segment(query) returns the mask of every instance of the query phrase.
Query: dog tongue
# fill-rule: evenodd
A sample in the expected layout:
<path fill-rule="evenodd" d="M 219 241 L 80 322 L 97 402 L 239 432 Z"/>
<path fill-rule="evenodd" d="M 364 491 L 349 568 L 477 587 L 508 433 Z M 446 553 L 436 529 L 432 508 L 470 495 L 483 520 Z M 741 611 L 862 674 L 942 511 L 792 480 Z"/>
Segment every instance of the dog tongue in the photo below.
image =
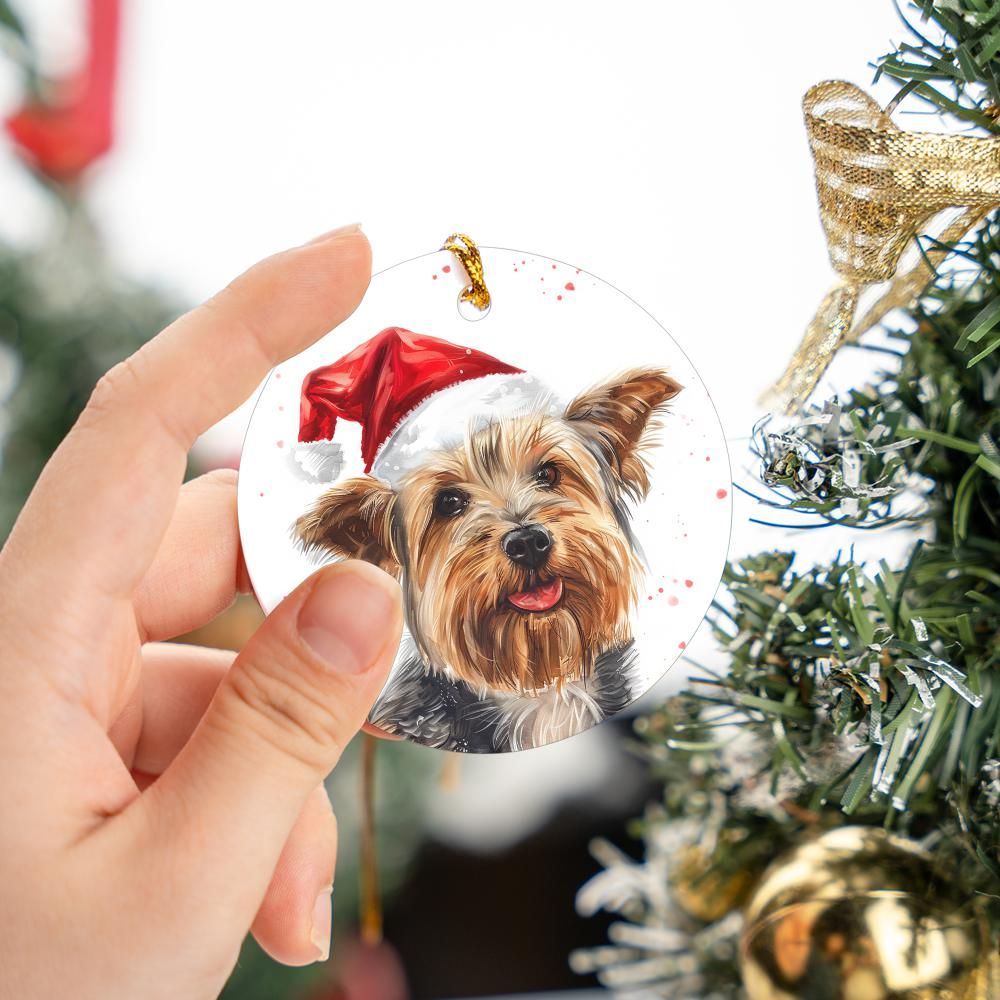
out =
<path fill-rule="evenodd" d="M 550 609 L 560 600 L 563 590 L 562 580 L 558 577 L 547 583 L 542 584 L 530 590 L 509 595 L 508 600 L 517 608 L 527 611 L 544 611 Z"/>

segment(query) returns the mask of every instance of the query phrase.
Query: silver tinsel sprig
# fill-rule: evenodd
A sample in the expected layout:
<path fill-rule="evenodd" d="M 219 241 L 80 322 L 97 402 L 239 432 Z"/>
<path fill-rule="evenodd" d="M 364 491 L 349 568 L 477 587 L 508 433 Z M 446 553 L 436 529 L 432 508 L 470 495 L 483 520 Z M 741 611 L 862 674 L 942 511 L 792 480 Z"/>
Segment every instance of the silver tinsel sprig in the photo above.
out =
<path fill-rule="evenodd" d="M 906 514 L 893 513 L 893 500 L 916 482 L 899 453 L 919 443 L 915 437 L 897 437 L 901 416 L 879 407 L 873 419 L 869 412 L 866 427 L 852 410 L 846 410 L 839 402 L 829 401 L 822 408 L 812 407 L 792 425 L 774 430 L 772 416 L 765 417 L 754 427 L 751 450 L 761 461 L 761 481 L 772 490 L 773 498 L 755 497 L 770 507 L 814 514 L 831 523 L 861 524 L 868 522 L 910 519 L 918 514 L 917 506 Z"/>
<path fill-rule="evenodd" d="M 1000 759 L 990 759 L 983 765 L 981 772 L 983 800 L 988 808 L 994 810 L 1000 810 Z"/>

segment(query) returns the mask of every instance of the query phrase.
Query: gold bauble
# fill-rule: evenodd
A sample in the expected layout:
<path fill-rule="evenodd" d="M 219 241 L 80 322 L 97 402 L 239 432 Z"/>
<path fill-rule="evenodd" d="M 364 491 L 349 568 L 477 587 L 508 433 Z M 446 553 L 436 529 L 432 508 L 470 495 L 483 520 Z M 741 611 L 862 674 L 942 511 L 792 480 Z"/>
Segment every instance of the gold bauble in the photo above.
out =
<path fill-rule="evenodd" d="M 748 904 L 741 948 L 743 981 L 750 1000 L 1000 1000 L 995 981 L 995 953 L 988 943 L 986 927 L 973 910 L 970 894 L 935 873 L 930 856 L 913 842 L 874 828 L 848 827 L 828 832 L 779 859 L 764 875 Z"/>

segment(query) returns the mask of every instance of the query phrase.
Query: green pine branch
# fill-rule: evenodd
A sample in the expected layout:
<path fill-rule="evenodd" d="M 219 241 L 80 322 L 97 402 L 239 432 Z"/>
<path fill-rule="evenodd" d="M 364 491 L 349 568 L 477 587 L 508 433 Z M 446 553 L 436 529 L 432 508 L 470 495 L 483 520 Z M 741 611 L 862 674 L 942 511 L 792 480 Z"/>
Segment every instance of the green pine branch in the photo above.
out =
<path fill-rule="evenodd" d="M 893 0 L 910 39 L 876 61 L 875 80 L 884 75 L 899 81 L 901 86 L 897 102 L 912 94 L 942 114 L 991 132 L 1000 130 L 1000 6 L 987 0 L 916 0 L 902 7 Z"/>

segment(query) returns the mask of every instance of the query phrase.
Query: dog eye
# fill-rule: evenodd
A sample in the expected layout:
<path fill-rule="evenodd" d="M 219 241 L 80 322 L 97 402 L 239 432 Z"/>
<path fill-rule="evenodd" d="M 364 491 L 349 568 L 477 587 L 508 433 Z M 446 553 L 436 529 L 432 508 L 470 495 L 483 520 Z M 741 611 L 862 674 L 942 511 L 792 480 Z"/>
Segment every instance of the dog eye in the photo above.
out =
<path fill-rule="evenodd" d="M 469 502 L 469 496 L 459 489 L 444 489 L 437 494 L 434 505 L 435 512 L 438 516 L 449 518 L 457 516 L 465 510 Z"/>
<path fill-rule="evenodd" d="M 560 479 L 560 472 L 558 468 L 554 463 L 549 462 L 540 466 L 536 471 L 534 475 L 535 481 L 540 485 L 546 488 L 554 488 L 558 483 Z"/>

